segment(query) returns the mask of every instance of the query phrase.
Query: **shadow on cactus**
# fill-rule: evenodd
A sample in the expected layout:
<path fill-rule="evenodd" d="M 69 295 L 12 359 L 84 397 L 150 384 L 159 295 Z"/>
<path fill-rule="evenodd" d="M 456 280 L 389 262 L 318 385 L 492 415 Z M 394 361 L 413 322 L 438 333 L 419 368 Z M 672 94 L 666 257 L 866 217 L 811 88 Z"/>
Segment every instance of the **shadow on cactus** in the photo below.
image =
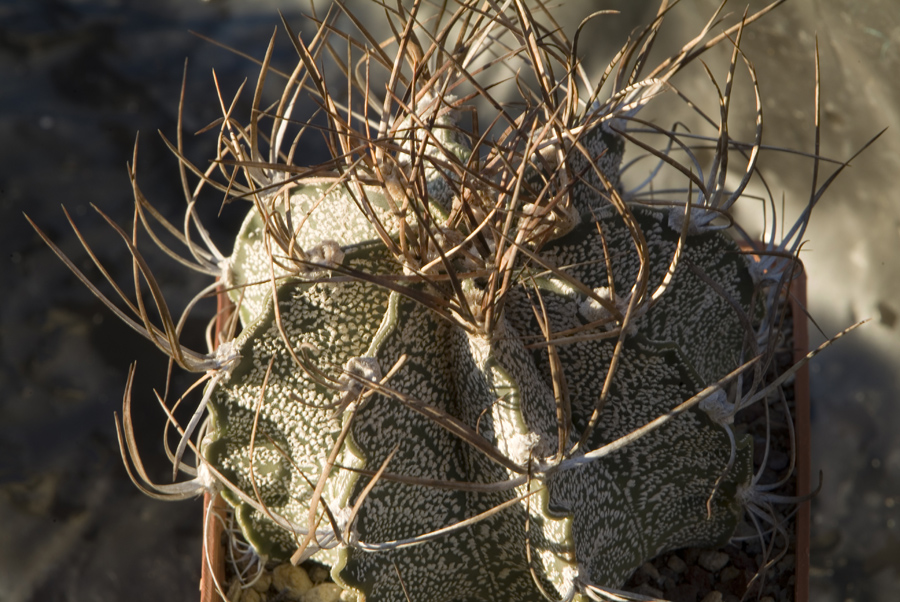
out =
<path fill-rule="evenodd" d="M 763 115 L 752 64 L 740 49 L 743 28 L 776 6 L 723 27 L 718 14 L 678 53 L 651 69 L 647 61 L 668 5 L 646 29 L 635 32 L 599 78 L 589 75 L 579 61 L 580 26 L 570 42 L 541 3 L 517 1 L 380 7 L 394 35 L 382 45 L 340 1 L 314 20 L 319 30 L 305 42 L 283 23 L 300 60 L 289 74 L 271 67 L 274 36 L 262 65 L 248 125 L 240 124 L 223 95 L 216 158 L 205 171 L 187 161 L 177 144 L 188 204 L 185 232 L 162 219 L 140 192 L 133 167 L 135 235 L 117 227 L 140 275 L 135 301 L 116 286 L 125 308 L 108 299 L 54 246 L 66 263 L 122 318 L 186 370 L 201 373 L 202 395 L 192 420 L 183 427 L 169 414 L 181 440 L 170 456 L 175 470 L 195 478 L 169 485 L 150 482 L 138 455 L 130 416 L 131 375 L 119 434 L 127 468 L 138 486 L 153 496 L 176 499 L 217 491 L 231 504 L 249 555 L 264 560 L 313 558 L 331 566 L 335 581 L 366 600 L 614 600 L 646 598 L 617 591 L 636 567 L 661 552 L 688 545 L 718 547 L 727 542 L 746 513 L 767 519 L 766 505 L 779 500 L 754 472 L 750 442 L 730 428 L 735 413 L 767 398 L 796 368 L 767 380 L 779 327 L 775 305 L 798 268 L 797 255 L 811 209 L 845 162 L 811 195 L 807 209 L 786 236 L 753 243 L 731 216 L 731 209 L 756 179 Z M 136 243 L 139 226 L 175 257 L 164 237 L 177 238 L 189 253 L 177 260 L 216 279 L 196 299 L 222 289 L 238 309 L 202 354 L 179 344 L 183 318 L 176 321 Z M 732 56 L 727 72 L 710 80 L 718 94 L 718 115 L 706 115 L 670 82 L 672 77 L 718 44 Z M 212 186 L 224 200 L 250 204 L 230 257 L 217 250 L 193 211 L 200 192 Z M 727 127 L 736 71 L 749 73 L 758 106 L 754 140 L 734 141 Z M 684 102 L 711 126 L 708 135 L 661 127 L 638 117 L 648 102 Z M 294 153 L 311 135 L 326 139 L 333 159 L 314 167 L 293 165 Z M 292 114 L 300 95 L 311 95 L 320 108 L 316 116 Z M 264 81 L 283 79 L 282 97 L 264 107 Z M 146 282 L 162 322 L 152 321 L 139 284 Z M 624 172 L 647 171 L 644 183 L 628 184 Z M 815 179 L 820 169 L 816 123 L 816 148 L 810 159 Z M 778 536 L 780 526 L 773 519 L 760 536 Z M 198 458 L 194 467 L 181 459 L 189 448 Z"/>

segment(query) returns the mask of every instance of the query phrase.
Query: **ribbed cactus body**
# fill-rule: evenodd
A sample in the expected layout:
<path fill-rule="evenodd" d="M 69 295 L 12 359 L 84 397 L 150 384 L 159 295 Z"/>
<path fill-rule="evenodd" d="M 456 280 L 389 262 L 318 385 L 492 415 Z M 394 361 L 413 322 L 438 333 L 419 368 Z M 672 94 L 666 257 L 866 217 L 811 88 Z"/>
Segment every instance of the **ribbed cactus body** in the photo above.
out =
<path fill-rule="evenodd" d="M 117 433 L 128 474 L 142 491 L 165 500 L 207 495 L 206 530 L 227 525 L 233 581 L 215 585 L 223 596 L 264 573 L 268 560 L 317 560 L 329 565 L 335 581 L 367 602 L 566 601 L 645 599 L 616 591 L 636 568 L 660 553 L 683 546 L 721 547 L 747 515 L 767 545 L 759 577 L 789 551 L 791 535 L 773 506 L 807 498 L 789 498 L 795 451 L 785 471 L 753 464 L 753 436 L 733 424 L 736 413 L 765 403 L 765 443 L 774 441 L 772 412 L 780 412 L 793 449 L 792 409 L 778 388 L 807 360 L 785 369 L 775 359 L 782 346 L 782 308 L 812 208 L 846 162 L 825 179 L 818 141 L 811 158 L 813 189 L 807 208 L 779 241 L 776 202 L 758 172 L 759 153 L 778 151 L 762 144 L 762 102 L 755 71 L 740 46 L 744 28 L 777 6 L 777 2 L 721 31 L 718 11 L 700 33 L 652 69 L 648 62 L 670 2 L 661 1 L 657 18 L 630 37 L 593 80 L 581 61 L 592 13 L 569 40 L 544 2 L 515 1 L 500 3 L 374 3 L 394 38 L 379 44 L 364 19 L 340 2 L 313 19 L 318 31 L 307 43 L 283 22 L 298 59 L 277 102 L 264 101 L 275 78 L 272 40 L 262 65 L 248 125 L 238 123 L 237 104 L 217 95 L 223 109 L 212 166 L 204 170 L 189 161 L 177 136 L 187 210 L 183 227 L 175 226 L 143 196 L 131 165 L 136 220 L 130 228 L 112 224 L 134 259 L 133 300 L 79 234 L 79 240 L 122 301 L 110 300 L 40 228 L 39 235 L 117 316 L 199 380 L 175 402 L 158 397 L 180 439 L 169 459 L 189 480 L 155 484 L 140 459 L 131 407 L 134 369 L 129 374 Z M 197 293 L 177 318 L 138 246 L 143 230 L 168 256 L 216 280 Z M 250 208 L 226 258 L 198 217 L 197 204 L 211 187 L 224 194 L 223 203 L 250 201 Z M 705 71 L 718 92 L 711 112 L 672 84 L 678 73 L 722 41 L 732 57 L 724 78 Z M 180 342 L 189 317 L 218 288 L 238 307 L 235 321 L 222 296 L 202 353 Z M 732 138 L 733 96 L 740 67 L 746 67 L 756 99 L 755 133 L 748 141 Z M 758 244 L 734 220 L 733 205 L 758 181 L 769 231 Z M 638 112 L 664 98 L 690 110 L 702 127 L 685 127 L 678 110 L 646 120 Z M 325 139 L 331 159 L 312 167 L 296 165 L 311 134 Z M 235 532 L 230 511 L 211 520 L 219 492 L 230 503 L 241 534 Z M 191 395 L 201 397 L 187 423 L 174 410 Z M 308 94 L 318 106 L 314 114 L 295 116 Z M 212 567 L 213 546 L 205 549 L 204 567 Z"/>
<path fill-rule="evenodd" d="M 576 590 L 576 582 L 619 586 L 636 567 L 662 551 L 685 545 L 722 545 L 731 535 L 743 511 L 735 493 L 753 472 L 749 441 L 737 441 L 736 461 L 726 473 L 732 446 L 725 428 L 696 407 L 612 454 L 579 464 L 578 458 L 656 419 L 741 365 L 744 330 L 734 306 L 750 315 L 753 287 L 747 260 L 727 234 L 718 231 L 690 234 L 670 282 L 666 282 L 681 236 L 668 210 L 632 209 L 648 251 L 644 295 L 661 292 L 628 326 L 608 393 L 602 394 L 618 338 L 614 316 L 589 291 L 624 312 L 641 268 L 632 228 L 588 184 L 577 191 L 577 219 L 518 265 L 495 329 L 488 336 L 446 318 L 408 295 L 346 275 L 355 272 L 396 279 L 405 272 L 374 233 L 370 217 L 362 214 L 350 184 L 302 183 L 291 194 L 290 219 L 297 230 L 297 249 L 330 249 L 331 266 L 320 252 L 301 270 L 278 269 L 283 252 L 265 241 L 262 219 L 254 207 L 234 247 L 232 272 L 245 328 L 237 340 L 241 363 L 212 396 L 212 421 L 203 448 L 205 457 L 241 490 L 293 524 L 295 531 L 227 491 L 248 541 L 269 558 L 288 558 L 304 538 L 313 491 L 331 453 L 335 457 L 320 497 L 332 516 L 316 507 L 321 559 L 333 565 L 334 579 L 377 600 L 423 600 L 541 600 L 541 589 L 563 597 Z M 552 468 L 559 446 L 558 399 L 542 326 L 555 333 L 572 332 L 571 341 L 555 346 L 571 406 L 563 449 L 572 449 L 602 397 L 606 397 L 596 427 L 569 460 Z M 415 545 L 384 548 L 470 519 L 504 504 L 505 508 L 468 526 Z M 389 474 L 368 491 L 352 525 L 343 524 L 372 476 L 384 463 Z M 601 141 L 594 155 L 606 158 L 606 184 L 618 181 L 618 161 Z M 486 294 L 484 274 L 461 280 L 471 298 Z M 350 541 L 329 540 L 332 519 L 349 534 Z M 397 221 L 370 190 L 394 234 Z M 483 448 L 461 437 L 454 429 L 467 429 Z M 471 490 L 497 483 L 514 483 L 493 491 Z M 383 381 L 381 390 L 362 386 Z"/>

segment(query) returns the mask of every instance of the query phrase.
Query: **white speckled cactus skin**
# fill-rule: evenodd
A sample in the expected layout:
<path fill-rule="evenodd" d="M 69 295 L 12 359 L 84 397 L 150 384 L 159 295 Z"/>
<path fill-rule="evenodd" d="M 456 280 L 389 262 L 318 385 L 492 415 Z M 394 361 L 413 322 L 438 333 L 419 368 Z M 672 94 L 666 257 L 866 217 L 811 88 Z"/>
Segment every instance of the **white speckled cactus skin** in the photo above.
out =
<path fill-rule="evenodd" d="M 227 491 L 246 537 L 259 553 L 272 558 L 289 558 L 303 538 L 314 488 L 327 464 L 333 466 L 320 497 L 340 525 L 371 479 L 351 469 L 377 470 L 385 462 L 391 476 L 468 484 L 509 483 L 503 490 L 484 492 L 383 480 L 367 493 L 346 542 L 335 541 L 322 510 L 316 510 L 324 540 L 317 555 L 334 565 L 334 578 L 374 600 L 402 600 L 403 587 L 392 567 L 396 563 L 411 599 L 450 600 L 541 599 L 537 583 L 557 597 L 576 590 L 576 581 L 618 586 L 641 563 L 661 551 L 685 545 L 719 546 L 728 540 L 743 511 L 735 496 L 739 484 L 748 484 L 752 468 L 749 442 L 738 441 L 736 461 L 717 488 L 732 449 L 725 429 L 696 407 L 616 453 L 570 468 L 555 454 L 560 445 L 553 373 L 546 347 L 534 300 L 539 295 L 549 332 L 591 334 L 556 348 L 572 409 L 565 449 L 573 448 L 600 397 L 619 336 L 602 336 L 617 326 L 613 315 L 585 293 L 636 282 L 641 265 L 629 228 L 598 192 L 573 188 L 578 225 L 535 248 L 536 258 L 521 260 L 492 333 L 478 332 L 478 322 L 456 324 L 416 300 L 372 283 L 337 278 L 346 272 L 398 277 L 403 271 L 354 202 L 351 186 L 300 182 L 290 191 L 291 215 L 309 215 L 295 236 L 298 249 L 332 249 L 332 260 L 307 263 L 301 272 L 272 269 L 261 217 L 253 208 L 237 238 L 232 259 L 232 298 L 240 301 L 243 330 L 236 342 L 241 358 L 229 381 L 214 391 L 211 425 L 203 446 L 204 456 L 241 490 L 256 493 L 266 510 L 258 510 Z M 712 231 L 687 237 L 682 259 L 667 290 L 628 328 L 598 426 L 570 458 L 579 458 L 664 414 L 741 365 L 744 329 L 729 299 L 750 315 L 754 287 L 746 259 L 726 232 Z M 647 247 L 646 286 L 651 292 L 662 285 L 682 234 L 669 226 L 669 210 L 633 209 L 633 216 Z M 609 167 L 601 180 L 616 181 L 622 142 L 599 127 L 582 138 Z M 468 527 L 411 547 L 384 546 L 440 530 L 512 501 L 510 506 Z M 495 451 L 493 458 L 434 420 L 430 411 L 448 417 Z M 384 385 L 359 400 L 366 387 L 340 387 L 349 372 Z M 484 274 L 469 278 L 458 274 L 470 298 L 487 295 Z M 385 209 L 382 191 L 367 191 L 372 207 Z M 298 532 L 275 524 L 268 512 L 293 522 Z M 310 365 L 293 361 L 287 342 L 305 358 Z M 711 285 L 686 267 L 687 261 L 716 284 Z M 612 270 L 611 279 L 604 256 L 604 239 Z M 354 368 L 369 365 L 368 375 Z"/>
<path fill-rule="evenodd" d="M 265 58 L 249 126 L 223 119 L 218 155 L 227 183 L 202 173 L 200 182 L 252 203 L 228 257 L 217 251 L 189 208 L 189 216 L 211 249 L 203 253 L 185 237 L 197 270 L 216 276 L 236 307 L 241 327 L 223 330 L 224 346 L 205 355 L 185 349 L 152 275 L 123 229 L 136 269 L 151 286 L 164 323 L 156 327 L 144 309 L 127 300 L 133 319 L 94 289 L 113 310 L 187 370 L 204 373 L 206 390 L 173 458 L 174 467 L 196 475 L 189 482 L 157 486 L 142 470 L 131 429 L 129 381 L 119 438 L 129 473 L 148 494 L 172 498 L 222 492 L 254 554 L 265 560 L 317 560 L 330 565 L 334 581 L 367 602 L 644 599 L 611 596 L 640 564 L 669 549 L 726 544 L 762 489 L 753 465 L 751 437 L 735 435 L 733 416 L 771 391 L 763 376 L 772 365 L 777 300 L 790 280 L 808 211 L 779 243 L 773 236 L 749 255 L 746 236 L 730 212 L 755 174 L 762 129 L 759 108 L 755 139 L 743 144 L 730 138 L 726 127 L 732 78 L 742 58 L 734 51 L 720 104 L 721 122 L 706 139 L 642 122 L 637 114 L 648 102 L 661 102 L 673 76 L 711 47 L 703 34 L 651 71 L 645 53 L 662 22 L 657 20 L 622 49 L 620 73 L 593 81 L 577 66 L 575 47 L 555 28 L 542 24 L 523 0 L 502 5 L 461 3 L 440 19 L 394 8 L 393 46 L 374 47 L 364 27 L 348 98 L 338 100 L 317 66 L 329 35 L 346 44 L 352 37 L 327 24 L 307 46 L 284 24 L 300 58 L 280 100 L 264 111 L 259 105 L 271 55 Z M 296 97 L 310 90 L 325 116 L 316 126 L 329 145 L 333 160 L 312 168 L 292 164 L 307 127 L 292 118 Z M 490 94 L 510 63 L 531 71 L 536 88 L 520 83 L 517 102 L 501 103 Z M 650 163 L 646 183 L 628 188 L 629 147 Z M 149 232 L 148 214 L 161 222 L 135 184 L 137 214 Z M 389 93 L 378 98 L 367 69 L 383 68 Z M 679 185 L 652 189 L 662 167 L 681 179 Z M 740 43 L 741 23 L 712 38 Z M 181 454 L 193 446 L 199 465 L 187 468 Z M 698 159 L 702 147 L 715 149 L 709 166 Z M 608 77 L 614 90 L 603 101 L 599 93 Z M 491 47 L 513 49 L 497 61 Z M 261 133 L 263 120 L 271 120 L 271 135 Z M 741 176 L 726 188 L 726 173 Z"/>

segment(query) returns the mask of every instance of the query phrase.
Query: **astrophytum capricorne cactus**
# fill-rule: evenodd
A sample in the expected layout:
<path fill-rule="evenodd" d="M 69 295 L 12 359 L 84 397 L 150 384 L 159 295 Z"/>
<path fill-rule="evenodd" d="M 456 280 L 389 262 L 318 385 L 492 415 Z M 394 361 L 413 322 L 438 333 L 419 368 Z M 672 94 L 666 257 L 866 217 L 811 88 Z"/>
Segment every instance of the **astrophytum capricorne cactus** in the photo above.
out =
<path fill-rule="evenodd" d="M 198 475 L 190 482 L 150 487 L 163 498 L 222 491 L 255 555 L 262 559 L 319 559 L 346 590 L 374 601 L 597 599 L 614 594 L 634 568 L 663 551 L 687 545 L 720 547 L 765 493 L 754 471 L 750 440 L 735 435 L 730 423 L 738 411 L 767 397 L 763 376 L 771 367 L 774 306 L 790 276 L 808 212 L 780 243 L 771 237 L 750 256 L 729 211 L 755 175 L 762 128 L 759 108 L 754 139 L 742 144 L 730 138 L 727 126 L 733 75 L 741 63 L 756 82 L 753 67 L 739 52 L 742 29 L 764 13 L 712 36 L 712 22 L 697 38 L 649 73 L 646 63 L 663 14 L 623 48 L 599 80 L 592 80 L 579 63 L 577 49 L 554 24 L 544 24 L 523 0 L 502 3 L 461 2 L 425 16 L 421 6 L 384 8 L 396 35 L 380 46 L 357 18 L 337 2 L 307 45 L 284 24 L 300 58 L 279 99 L 265 110 L 259 105 L 273 50 L 264 58 L 250 125 L 241 127 L 227 108 L 214 167 L 205 172 L 184 161 L 208 185 L 253 202 L 228 258 L 214 248 L 193 214 L 194 193 L 188 214 L 211 249 L 204 252 L 184 237 L 196 269 L 215 275 L 236 307 L 240 324 L 222 329 L 219 350 L 204 355 L 184 348 L 150 271 L 123 230 L 137 269 L 150 284 L 164 324 L 153 326 L 143 305 L 129 304 L 143 324 L 116 310 L 186 369 L 206 373 L 204 395 L 173 456 L 175 467 Z M 722 40 L 732 43 L 717 129 L 708 137 L 663 129 L 637 117 L 647 103 L 672 91 L 671 77 Z M 324 136 L 334 158 L 316 167 L 295 167 L 293 155 L 312 130 Z M 291 113 L 304 90 L 316 98 L 321 116 L 296 127 Z M 130 433 L 130 385 L 121 440 L 143 481 L 148 483 Z M 350 81 L 329 86 L 320 62 L 327 53 Z M 135 185 L 136 216 L 150 232 L 155 213 Z M 622 175 L 643 158 L 648 180 L 629 187 Z M 734 170 L 736 156 L 741 162 L 735 187 L 725 188 L 726 169 Z M 700 165 L 697 144 L 714 149 L 711 165 Z M 198 454 L 196 471 L 180 460 L 188 445 Z M 356 24 L 356 38 L 337 27 L 338 16 Z M 622 163 L 628 145 L 644 156 Z M 653 187 L 667 171 L 670 185 Z M 599 100 L 605 82 L 613 91 Z"/>

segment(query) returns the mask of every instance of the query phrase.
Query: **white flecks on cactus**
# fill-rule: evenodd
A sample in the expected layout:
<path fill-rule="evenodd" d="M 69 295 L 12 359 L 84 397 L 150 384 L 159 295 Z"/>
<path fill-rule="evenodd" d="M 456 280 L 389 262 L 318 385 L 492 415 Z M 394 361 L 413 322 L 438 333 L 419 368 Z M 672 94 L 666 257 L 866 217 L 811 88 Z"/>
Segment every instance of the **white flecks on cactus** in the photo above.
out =
<path fill-rule="evenodd" d="M 397 2 L 392 42 L 380 46 L 354 18 L 364 43 L 326 19 L 307 47 L 284 22 L 300 60 L 278 104 L 259 106 L 270 57 L 264 63 L 250 124 L 241 129 L 230 109 L 223 122 L 216 162 L 228 179 L 214 184 L 229 197 L 252 200 L 227 260 L 214 248 L 205 254 L 186 241 L 193 259 L 182 262 L 220 279 L 240 318 L 218 329 L 219 351 L 193 352 L 178 343 L 184 321 L 173 320 L 131 238 L 123 234 L 160 311 L 161 328 L 117 287 L 138 320 L 117 313 L 188 371 L 201 372 L 207 388 L 174 456 L 175 469 L 193 471 L 180 460 L 196 427 L 198 464 L 194 480 L 147 489 L 174 498 L 221 489 L 254 561 L 315 559 L 329 565 L 335 582 L 365 601 L 595 600 L 598 592 L 615 588 L 652 556 L 685 545 L 717 547 L 729 540 L 745 512 L 784 501 L 757 482 L 750 436 L 737 436 L 730 423 L 742 405 L 767 398 L 760 373 L 772 365 L 771 334 L 809 212 L 778 242 L 772 240 L 750 260 L 729 211 L 755 173 L 762 127 L 750 143 L 734 141 L 724 121 L 708 137 L 641 121 L 637 111 L 670 91 L 669 80 L 710 48 L 706 31 L 646 74 L 648 54 L 665 12 L 625 46 L 599 80 L 592 81 L 562 30 L 539 22 L 525 0 L 476 10 L 468 4 L 426 18 Z M 307 131 L 322 133 L 333 158 L 313 169 L 292 164 Z M 274 575 L 275 586 L 309 598 L 310 579 L 288 563 Z M 310 89 L 327 124 L 291 116 L 301 91 Z M 627 190 L 625 177 L 643 158 L 654 164 L 644 182 Z M 671 166 L 684 185 L 656 191 L 652 183 L 662 168 Z M 508 78 L 522 95 L 513 103 L 491 97 L 493 86 Z M 121 446 L 136 460 L 130 423 L 130 376 Z M 348 80 L 329 84 L 318 66 L 326 54 Z M 765 10 L 725 30 L 721 38 L 739 45 L 741 32 Z M 744 173 L 736 190 L 724 189 L 728 169 L 739 163 Z M 729 64 L 727 95 L 741 56 L 735 51 Z M 626 144 L 644 155 L 624 163 Z M 715 148 L 708 174 L 699 159 Z M 332 587 L 321 590 L 322 599 L 336 599 Z M 137 205 L 148 204 L 135 186 Z"/>

